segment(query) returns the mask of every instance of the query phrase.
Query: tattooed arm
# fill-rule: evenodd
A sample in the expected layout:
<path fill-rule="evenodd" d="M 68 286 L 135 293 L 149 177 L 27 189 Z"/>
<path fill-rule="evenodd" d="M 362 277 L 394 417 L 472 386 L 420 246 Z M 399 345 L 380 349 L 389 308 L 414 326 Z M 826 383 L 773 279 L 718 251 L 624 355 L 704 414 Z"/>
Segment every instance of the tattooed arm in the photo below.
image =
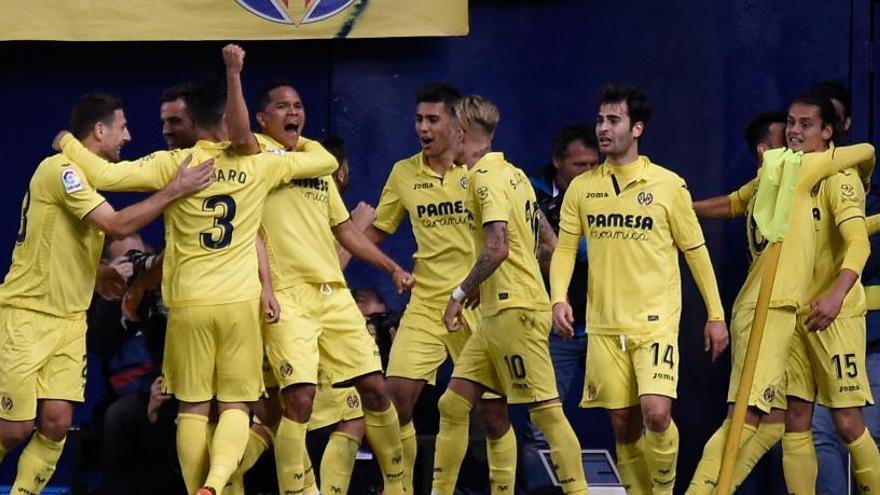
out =
<path fill-rule="evenodd" d="M 470 294 L 479 288 L 480 284 L 494 272 L 508 256 L 509 248 L 507 223 L 502 221 L 496 221 L 485 224 L 483 228 L 486 236 L 486 245 L 479 255 L 478 259 L 461 285 L 458 290 L 465 294 Z M 460 316 L 463 305 L 463 297 L 457 299 L 455 293 L 449 299 L 444 317 L 444 321 L 449 331 L 458 331 L 462 326 Z"/>
<path fill-rule="evenodd" d="M 539 214 L 539 240 L 537 248 L 537 257 L 541 271 L 545 279 L 549 278 L 550 262 L 557 243 L 557 236 L 552 227 L 543 213 Z"/>

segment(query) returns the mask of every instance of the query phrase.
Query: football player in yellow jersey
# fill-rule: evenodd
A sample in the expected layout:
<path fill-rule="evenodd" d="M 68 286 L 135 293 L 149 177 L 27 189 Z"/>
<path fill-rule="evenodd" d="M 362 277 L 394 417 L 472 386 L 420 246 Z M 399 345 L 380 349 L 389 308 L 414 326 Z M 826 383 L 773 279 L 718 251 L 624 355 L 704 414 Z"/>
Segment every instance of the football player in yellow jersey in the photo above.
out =
<path fill-rule="evenodd" d="M 187 106 L 187 100 L 192 92 L 192 83 L 186 82 L 168 88 L 161 93 L 160 118 L 162 125 L 162 130 L 168 149 L 181 149 L 193 147 L 197 141 L 194 125 Z"/>
<path fill-rule="evenodd" d="M 734 470 L 734 485 L 742 482 L 763 454 L 782 437 L 785 471 L 801 470 L 797 477 L 788 475 L 789 490 L 795 493 L 811 493 L 815 488 L 815 470 L 810 478 L 810 463 L 803 460 L 815 456 L 808 432 L 783 433 L 787 429 L 786 372 L 792 342 L 798 323 L 798 310 L 803 308 L 808 324 L 824 327 L 835 318 L 841 307 L 835 305 L 838 297 L 842 300 L 857 277 L 867 253 L 860 253 L 858 236 L 849 229 L 859 223 L 848 217 L 850 225 L 844 227 L 849 254 L 838 286 L 816 299 L 809 289 L 814 284 L 813 277 L 821 231 L 815 223 L 816 208 L 796 198 L 792 206 L 786 241 L 782 245 L 779 273 L 785 273 L 786 277 L 777 277 L 771 298 L 765 333 L 749 398 L 749 407 L 741 442 L 742 446 Z M 829 150 L 835 121 L 833 106 L 826 100 L 824 106 L 813 94 L 795 100 L 789 109 L 785 136 L 790 149 L 805 153 L 801 160 L 801 179 L 808 174 L 818 193 L 822 176 L 829 177 L 846 168 L 858 166 L 850 174 L 869 175 L 874 161 L 873 150 L 870 146 L 860 145 Z M 735 342 L 747 342 L 751 327 L 760 278 L 766 258 L 761 255 L 767 244 L 752 217 L 756 192 L 760 185 L 756 179 L 729 196 L 730 214 L 739 214 L 744 208 L 747 216 L 747 236 L 752 260 L 747 278 L 734 303 L 732 333 Z M 732 409 L 731 404 L 727 419 L 708 441 L 688 490 L 690 494 L 710 493 L 715 487 Z M 744 359 L 746 345 L 735 345 L 728 399 L 732 404 L 738 386 Z M 858 445 L 863 460 L 877 452 L 873 443 L 862 440 Z M 815 177 L 814 169 L 822 173 Z M 738 204 L 746 200 L 745 207 Z"/>
<path fill-rule="evenodd" d="M 865 427 L 861 407 L 873 402 L 865 368 L 866 329 L 864 289 L 858 279 L 870 251 L 864 222 L 865 192 L 857 172 L 849 170 L 831 176 L 819 183 L 813 194 L 813 214 L 818 238 L 814 273 L 808 297 L 809 309 L 805 319 L 799 322 L 794 335 L 787 372 L 788 407 L 785 418 L 785 435 L 783 439 L 783 464 L 787 486 L 792 493 L 809 493 L 815 490 L 818 469 L 811 430 L 813 403 L 817 402 L 829 408 L 836 431 L 851 453 L 856 482 L 863 493 L 880 492 L 880 455 L 874 440 Z M 786 132 L 789 148 L 806 152 L 824 151 L 830 146 L 836 118 L 835 109 L 829 99 L 818 95 L 808 95 L 795 99 L 790 108 Z"/>
<path fill-rule="evenodd" d="M 42 161 L 34 173 L 23 199 L 20 225 L 10 269 L 0 289 L 0 390 L 0 458 L 32 433 L 35 418 L 39 412 L 39 427 L 20 457 L 13 493 L 39 493 L 47 483 L 61 454 L 72 417 L 74 403 L 83 401 L 86 371 L 85 350 L 86 310 L 90 302 L 105 234 L 121 238 L 136 232 L 159 215 L 172 201 L 210 185 L 212 169 L 209 162 L 191 170 L 181 166 L 176 177 L 161 191 L 148 199 L 117 212 L 105 200 L 74 162 L 59 154 Z M 110 94 L 93 93 L 82 96 L 73 108 L 70 127 L 90 150 L 109 160 L 118 161 L 120 148 L 130 140 L 121 101 Z"/>
<path fill-rule="evenodd" d="M 231 151 L 224 122 L 225 92 L 215 84 L 206 83 L 194 92 L 189 104 L 200 142 L 189 151 L 197 157 L 213 157 L 217 161 L 216 184 L 204 191 L 174 205 L 166 211 L 166 243 L 162 286 L 164 303 L 170 308 L 164 367 L 167 390 L 181 400 L 178 421 L 178 453 L 189 492 L 207 495 L 220 491 L 235 468 L 247 444 L 249 425 L 248 407 L 262 393 L 259 306 L 261 285 L 257 275 L 257 258 L 254 245 L 265 198 L 272 189 L 291 180 L 330 173 L 336 168 L 335 159 L 318 145 L 297 153 L 279 151 L 244 158 Z M 124 166 L 113 166 L 85 150 L 76 140 L 67 134 L 60 141 L 64 153 L 83 163 L 84 172 L 98 187 L 113 190 L 151 190 L 167 182 L 171 170 L 183 159 L 181 151 L 157 152 Z M 219 401 L 220 418 L 212 440 L 210 467 L 206 476 L 202 470 L 208 453 L 206 435 L 211 399 Z"/>
<path fill-rule="evenodd" d="M 713 360 L 728 346 L 728 333 L 710 257 L 683 178 L 639 155 L 638 144 L 652 111 L 646 95 L 633 87 L 608 84 L 600 91 L 596 132 L 606 163 L 574 179 L 566 193 L 560 215 L 559 239 L 551 264 L 551 288 L 554 326 L 571 333 L 572 313 L 566 297 L 580 237 L 587 236 L 589 269 L 587 320 L 589 324 L 585 390 L 581 407 L 604 407 L 609 414 L 617 442 L 618 466 L 629 493 L 672 493 L 675 479 L 679 434 L 671 415 L 672 400 L 676 397 L 681 294 L 678 253 L 682 251 L 705 302 L 708 318 L 703 332 L 706 351 L 711 351 Z"/>
<path fill-rule="evenodd" d="M 403 493 L 398 419 L 386 391 L 376 348 L 346 284 L 339 265 L 334 238 L 356 256 L 388 272 L 399 291 L 410 290 L 414 278 L 381 252 L 351 221 L 333 180 L 327 173 L 311 179 L 290 182 L 270 193 L 263 212 L 262 229 L 272 273 L 272 284 L 281 307 L 281 318 L 278 324 L 263 327 L 267 355 L 282 389 L 281 395 L 285 408 L 276 436 L 276 461 L 282 493 L 299 489 L 304 469 L 305 440 L 320 374 L 328 385 L 354 385 L 363 399 L 367 435 L 385 476 L 385 493 Z M 262 93 L 257 119 L 264 133 L 256 137 L 250 131 L 240 80 L 244 52 L 238 45 L 224 47 L 229 95 L 228 120 L 234 145 L 244 153 L 321 146 L 300 136 L 305 117 L 299 96 L 289 84 L 283 83 Z M 333 416 L 334 411 L 327 411 L 327 403 L 339 410 L 337 420 L 357 420 L 357 410 L 349 417 L 340 409 L 352 407 L 360 399 L 345 390 L 336 395 L 332 389 L 322 391 L 324 405 L 315 415 Z M 344 448 L 353 463 L 356 444 L 364 427 L 358 420 L 342 426 Z M 328 492 L 341 491 L 347 479 L 331 481 L 331 472 L 322 482 Z M 296 224 L 289 222 L 291 212 L 301 221 Z M 328 426 L 324 420 L 314 426 Z M 326 394 L 337 396 L 327 400 Z"/>
<path fill-rule="evenodd" d="M 441 420 L 437 441 L 432 494 L 452 495 L 466 446 L 469 413 L 484 391 L 491 390 L 505 397 L 507 403 L 527 405 L 532 421 L 547 438 L 557 478 L 565 494 L 587 494 L 578 439 L 563 413 L 557 390 L 548 344 L 551 319 L 549 302 L 538 262 L 539 239 L 556 240 L 552 229 L 540 212 L 531 183 L 523 171 L 506 161 L 502 153 L 492 152 L 491 143 L 500 116 L 495 105 L 479 96 L 467 96 L 457 104 L 456 114 L 461 126 L 462 144 L 456 160 L 471 166 L 467 206 L 479 228 L 474 235 L 479 257 L 449 297 L 444 315 L 445 326 L 452 334 L 463 329 L 462 313 L 466 298 L 475 300 L 477 290 L 483 316 L 478 328 L 467 341 L 456 362 L 451 382 L 439 401 Z M 509 473 L 497 472 L 490 460 L 491 494 L 509 493 L 515 480 Z M 508 422 L 500 433 L 487 432 L 487 443 L 505 446 L 515 460 L 514 434 Z"/>
<path fill-rule="evenodd" d="M 785 135 L 785 128 L 788 116 L 783 112 L 774 112 L 768 111 L 759 113 L 750 121 L 745 130 L 745 140 L 749 151 L 755 160 L 756 168 L 760 168 L 764 151 L 771 149 L 780 148 L 786 146 Z M 721 195 L 693 202 L 693 206 L 697 216 L 702 218 L 723 219 L 744 215 L 745 205 L 751 197 L 754 187 L 754 181 L 751 181 L 742 187 L 748 192 L 748 198 L 743 198 L 739 189 L 727 195 Z"/>
<path fill-rule="evenodd" d="M 383 189 L 376 211 L 376 219 L 365 233 L 378 244 L 395 232 L 405 216 L 409 216 L 417 246 L 413 273 L 417 281 L 393 342 L 386 374 L 390 391 L 399 415 L 403 442 L 406 485 L 411 485 L 416 453 L 416 433 L 412 419 L 413 408 L 425 384 L 435 382 L 437 370 L 448 357 L 456 359 L 478 318 L 476 312 L 465 311 L 465 327 L 462 332 L 448 333 L 443 325 L 442 318 L 448 294 L 465 275 L 468 262 L 474 258 L 472 224 L 465 206 L 468 180 L 466 167 L 454 162 L 453 136 L 455 127 L 454 107 L 460 97 L 458 90 L 445 84 L 430 84 L 420 88 L 416 100 L 415 126 L 422 148 L 421 152 L 395 164 Z M 497 438 L 507 431 L 507 410 L 501 401 L 483 398 L 477 408 L 488 436 Z M 488 442 L 489 455 L 500 463 L 503 456 L 490 453 L 497 446 Z M 513 470 L 516 466 L 506 466 L 504 470 Z"/>

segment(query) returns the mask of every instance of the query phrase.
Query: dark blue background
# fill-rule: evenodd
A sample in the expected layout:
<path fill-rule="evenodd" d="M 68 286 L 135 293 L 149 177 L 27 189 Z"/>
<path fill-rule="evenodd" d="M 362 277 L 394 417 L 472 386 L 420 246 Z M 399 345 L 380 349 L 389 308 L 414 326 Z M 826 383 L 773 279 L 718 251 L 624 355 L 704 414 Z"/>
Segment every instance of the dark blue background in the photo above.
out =
<path fill-rule="evenodd" d="M 351 151 L 352 184 L 345 196 L 351 208 L 359 199 L 375 203 L 392 163 L 419 150 L 413 127 L 414 93 L 421 84 L 441 80 L 458 85 L 463 92 L 482 94 L 496 101 L 503 115 L 494 145 L 525 170 L 534 172 L 549 159 L 554 130 L 571 121 L 592 122 L 595 115 L 594 94 L 607 81 L 629 82 L 647 91 L 654 103 L 654 115 L 641 145 L 641 152 L 685 177 L 695 199 L 729 191 L 753 176 L 753 166 L 742 139 L 742 128 L 755 112 L 785 108 L 787 100 L 822 79 L 841 79 L 856 88 L 855 137 L 867 139 L 872 115 L 868 58 L 861 38 L 869 35 L 870 13 L 867 0 L 804 0 L 797 2 L 670 0 L 471 0 L 471 33 L 468 37 L 246 43 L 245 87 L 250 96 L 267 80 L 283 75 L 296 83 L 309 112 L 305 135 L 318 138 L 330 131 L 347 139 Z M 123 158 L 133 158 L 164 146 L 158 120 L 159 94 L 167 85 L 221 71 L 220 43 L 34 43 L 0 43 L 0 87 L 4 117 L 0 123 L 0 147 L 3 151 L 0 203 L 0 260 L 8 260 L 19 221 L 20 201 L 34 167 L 47 154 L 54 132 L 65 127 L 73 100 L 84 91 L 102 89 L 123 96 L 134 141 L 123 150 Z M 727 356 L 714 366 L 702 351 L 703 303 L 686 274 L 681 332 L 680 397 L 675 412 L 681 433 L 679 486 L 684 488 L 708 434 L 720 423 L 729 369 Z M 727 308 L 745 276 L 746 263 L 742 223 L 734 221 L 703 224 Z M 393 294 L 386 276 L 357 263 L 348 270 L 351 286 L 378 286 L 394 307 L 401 308 L 405 301 Z M 410 267 L 414 243 L 406 228 L 383 245 L 398 261 Z M 573 420 L 588 444 L 591 427 L 575 414 Z M 147 239 L 161 243 L 161 227 L 151 227 Z M 132 198 L 112 196 L 117 207 Z"/>

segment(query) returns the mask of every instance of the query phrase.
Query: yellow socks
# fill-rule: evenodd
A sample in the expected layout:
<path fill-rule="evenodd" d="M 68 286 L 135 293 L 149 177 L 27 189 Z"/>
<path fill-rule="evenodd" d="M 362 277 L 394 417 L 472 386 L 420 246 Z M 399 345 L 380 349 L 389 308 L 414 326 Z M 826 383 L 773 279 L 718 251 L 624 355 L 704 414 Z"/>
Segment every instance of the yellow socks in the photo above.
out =
<path fill-rule="evenodd" d="M 577 438 L 562 410 L 562 405 L 558 403 L 551 404 L 534 407 L 529 410 L 531 422 L 539 428 L 546 438 L 551 450 L 551 458 L 556 468 L 556 473 L 565 494 L 587 494 L 587 489 L 582 460 L 581 447 Z"/>
<path fill-rule="evenodd" d="M 874 440 L 866 428 L 860 437 L 846 446 L 852 457 L 853 473 L 857 484 L 861 493 L 876 493 L 880 492 L 880 453 Z"/>
<path fill-rule="evenodd" d="M 66 438 L 56 442 L 43 435 L 39 431 L 34 434 L 21 454 L 18 464 L 16 478 L 10 493 L 19 494 L 39 494 L 46 485 L 54 472 L 58 460 L 62 453 Z"/>
<path fill-rule="evenodd" d="M 303 455 L 303 495 L 315 495 L 319 493 L 313 468 L 307 447 Z"/>
<path fill-rule="evenodd" d="M 515 484 L 517 461 L 517 448 L 516 437 L 512 428 L 508 428 L 507 432 L 497 439 L 486 438 L 487 448 L 487 457 L 489 468 L 490 492 L 493 495 L 511 494 Z"/>
<path fill-rule="evenodd" d="M 646 429 L 644 455 L 652 480 L 653 494 L 671 494 L 675 483 L 677 454 L 678 456 L 679 433 L 674 421 L 670 421 L 669 427 L 663 432 L 656 432 Z"/>
<path fill-rule="evenodd" d="M 306 441 L 307 423 L 298 423 L 286 417 L 282 417 L 275 438 L 275 460 L 280 493 L 301 493 L 304 485 L 303 460 L 306 455 Z"/>
<path fill-rule="evenodd" d="M 818 468 L 815 449 L 811 431 L 805 432 L 786 432 L 783 437 L 783 468 L 785 480 L 789 495 L 802 495 L 815 493 Z"/>
<path fill-rule="evenodd" d="M 176 444 L 181 470 L 188 493 L 195 493 L 202 485 L 206 478 L 209 462 L 207 433 L 208 435 L 208 417 L 196 414 L 179 413 L 177 417 Z"/>
<path fill-rule="evenodd" d="M 367 437 L 382 471 L 384 480 L 384 491 L 386 495 L 401 495 L 406 493 L 403 484 L 402 452 L 400 427 L 396 411 L 391 404 L 385 411 L 372 411 L 364 408 L 366 431 Z"/>
<path fill-rule="evenodd" d="M 237 468 L 242 458 L 248 442 L 248 437 L 250 430 L 250 418 L 248 413 L 242 410 L 234 409 L 229 409 L 221 412 L 211 444 L 210 468 L 204 485 L 213 489 L 217 492 L 221 492 L 232 474 Z"/>
<path fill-rule="evenodd" d="M 401 426 L 401 443 L 403 451 L 403 484 L 408 493 L 412 493 L 413 487 L 413 480 L 414 468 L 417 452 L 416 430 L 412 421 L 406 424 Z"/>
<path fill-rule="evenodd" d="M 749 436 L 748 440 L 741 445 L 738 457 L 734 469 L 732 480 L 732 485 L 735 489 L 742 484 L 762 457 L 783 437 L 785 428 L 784 423 L 762 423 L 756 428 L 748 424 L 744 424 L 743 437 Z"/>
<path fill-rule="evenodd" d="M 341 432 L 334 432 L 330 436 L 321 461 L 320 471 L 321 475 L 321 490 L 325 495 L 347 494 L 360 442 L 358 439 Z"/>
<path fill-rule="evenodd" d="M 617 467 L 628 495 L 651 495 L 652 491 L 651 485 L 651 481 L 643 451 L 644 447 L 644 437 L 641 437 L 637 442 L 626 444 L 616 444 L 617 462 Z"/>
<path fill-rule="evenodd" d="M 438 403 L 438 408 L 441 416 L 439 431 L 436 438 L 434 466 L 434 475 L 432 485 L 432 495 L 453 495 L 461 463 L 467 450 L 468 442 L 469 415 L 473 405 L 454 391 L 447 389 L 442 395 Z"/>
<path fill-rule="evenodd" d="M 688 495 L 707 495 L 713 493 L 717 484 L 726 438 L 730 424 L 730 419 L 725 419 L 722 424 L 709 439 L 705 445 L 702 457 L 696 469 L 686 493 Z M 740 446 L 749 441 L 756 431 L 754 426 L 745 424 L 741 435 Z"/>
<path fill-rule="evenodd" d="M 244 495 L 243 476 L 259 459 L 269 446 L 265 439 L 252 428 L 250 429 L 247 446 L 237 469 L 231 476 L 229 481 L 223 491 L 223 495 Z"/>

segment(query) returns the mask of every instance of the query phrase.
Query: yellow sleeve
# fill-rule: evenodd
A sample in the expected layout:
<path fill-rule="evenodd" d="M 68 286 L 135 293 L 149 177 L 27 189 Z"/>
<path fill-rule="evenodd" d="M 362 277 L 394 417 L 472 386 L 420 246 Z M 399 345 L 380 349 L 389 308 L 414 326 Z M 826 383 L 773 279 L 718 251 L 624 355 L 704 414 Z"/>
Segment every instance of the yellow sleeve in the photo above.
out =
<path fill-rule="evenodd" d="M 575 179 L 566 190 L 560 212 L 560 225 L 557 242 L 551 259 L 550 276 L 551 304 L 567 301 L 567 294 L 575 264 L 583 230 L 580 220 L 578 197 L 581 198 L 581 181 Z"/>
<path fill-rule="evenodd" d="M 561 229 L 560 230 L 556 246 L 551 259 L 550 272 L 551 306 L 566 301 L 569 286 L 576 261 L 577 253 L 581 236 L 578 234 L 573 234 Z"/>
<path fill-rule="evenodd" d="M 480 210 L 480 218 L 484 226 L 487 223 L 498 221 L 509 222 L 510 210 L 510 206 L 504 182 L 498 180 L 498 175 L 496 171 L 491 170 L 486 173 L 475 173 L 473 179 L 474 185 L 474 189 L 476 196 L 475 200 L 478 201 Z"/>
<path fill-rule="evenodd" d="M 864 289 L 865 289 L 866 301 L 867 310 L 871 311 L 876 310 L 880 310 L 880 286 L 874 285 L 876 286 L 865 286 Z"/>
<path fill-rule="evenodd" d="M 97 192 L 79 170 L 75 166 L 71 165 L 62 168 L 57 176 L 48 170 L 58 170 L 49 168 L 41 179 L 42 186 L 57 203 L 81 220 L 97 207 L 106 201 L 104 197 Z"/>
<path fill-rule="evenodd" d="M 343 200 L 342 199 L 335 182 L 330 176 L 325 179 L 329 181 L 328 196 L 328 206 L 329 222 L 331 227 L 338 225 L 349 219 L 349 213 Z"/>
<path fill-rule="evenodd" d="M 744 215 L 749 202 L 754 195 L 758 178 L 754 178 L 747 183 L 728 195 L 731 208 L 731 217 L 738 217 Z"/>
<path fill-rule="evenodd" d="M 398 178 L 399 170 L 396 165 L 390 174 L 382 191 L 376 211 L 376 218 L 373 224 L 374 227 L 389 234 L 393 234 L 397 229 L 403 219 L 406 212 L 405 205 L 398 191 Z"/>
<path fill-rule="evenodd" d="M 866 225 L 867 231 L 869 236 L 880 232 L 880 214 L 877 214 L 866 217 Z"/>
<path fill-rule="evenodd" d="M 864 184 L 870 179 L 875 163 L 875 151 L 872 145 L 864 143 L 847 146 L 835 147 L 821 153 L 807 153 L 802 156 L 797 186 L 802 192 L 809 191 L 824 178 L 829 177 L 838 172 L 854 167 L 858 168 L 858 173 Z"/>
<path fill-rule="evenodd" d="M 690 250 L 705 244 L 705 242 L 702 231 L 692 204 L 692 200 L 684 182 L 681 183 L 673 193 L 674 196 L 669 206 L 668 217 L 672 238 L 680 250 L 685 251 Z"/>
<path fill-rule="evenodd" d="M 870 245 L 868 239 L 864 221 L 858 217 L 854 217 L 838 226 L 839 230 L 844 241 L 845 249 L 845 254 L 841 264 L 841 269 L 849 269 L 860 275 L 862 271 L 870 253 Z"/>
<path fill-rule="evenodd" d="M 688 250 L 684 252 L 685 259 L 706 305 L 707 312 L 709 321 L 724 321 L 724 312 L 720 297 L 716 279 L 708 251 L 705 244 L 694 249 Z"/>
<path fill-rule="evenodd" d="M 277 186 L 295 179 L 320 177 L 332 174 L 338 166 L 336 159 L 319 143 L 315 141 L 308 140 L 305 144 L 302 151 L 289 152 L 282 150 L 274 150 L 261 153 L 255 156 L 261 165 L 265 165 L 267 169 L 277 171 L 277 179 L 272 186 Z"/>
<path fill-rule="evenodd" d="M 162 188 L 173 178 L 179 164 L 184 158 L 179 151 L 158 151 L 134 161 L 127 161 L 112 163 L 94 154 L 83 145 L 71 134 L 67 134 L 61 141 L 62 153 L 79 167 L 91 183 L 96 189 L 108 191 L 154 191 Z"/>

